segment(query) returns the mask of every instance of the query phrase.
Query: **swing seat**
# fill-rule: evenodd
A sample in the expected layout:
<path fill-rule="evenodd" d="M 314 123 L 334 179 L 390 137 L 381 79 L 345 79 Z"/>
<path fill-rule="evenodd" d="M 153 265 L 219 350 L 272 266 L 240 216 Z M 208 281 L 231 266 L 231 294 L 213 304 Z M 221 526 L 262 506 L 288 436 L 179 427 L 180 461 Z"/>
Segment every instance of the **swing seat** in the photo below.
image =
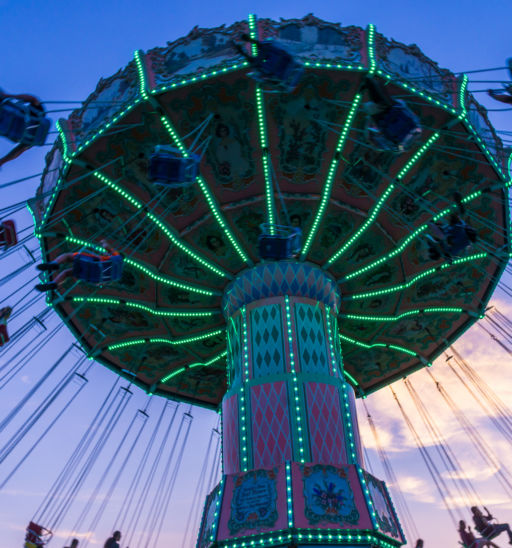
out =
<path fill-rule="evenodd" d="M 258 247 L 260 258 L 277 260 L 290 259 L 299 252 L 301 247 L 302 233 L 299 227 L 290 227 L 278 225 L 273 225 L 274 230 L 270 230 L 271 225 L 265 223 L 261 225 L 262 232 L 258 239 Z"/>
<path fill-rule="evenodd" d="M 25 548 L 40 548 L 46 545 L 48 541 L 52 538 L 53 534 L 51 531 L 31 521 L 27 527 L 26 531 L 25 542 Z"/>
<path fill-rule="evenodd" d="M 14 142 L 20 143 L 32 146 L 39 146 L 44 145 L 50 128 L 51 123 L 50 119 L 46 118 L 44 111 L 33 107 L 32 105 L 9 99 L 4 99 L 0 104 L 0 135 L 5 137 Z"/>
<path fill-rule="evenodd" d="M 200 159 L 198 155 L 192 154 L 188 157 L 180 156 L 180 151 L 173 147 L 161 146 L 157 146 L 150 158 L 148 179 L 153 183 L 171 188 L 179 188 L 193 184 L 199 173 L 199 165 Z"/>
<path fill-rule="evenodd" d="M 250 60 L 255 72 L 250 74 L 251 77 L 262 82 L 266 82 L 281 88 L 285 91 L 290 92 L 296 88 L 302 76 L 304 69 L 301 63 L 295 60 L 293 56 L 287 51 L 281 47 L 276 45 L 273 41 L 261 42 L 258 46 L 258 55 Z"/>
<path fill-rule="evenodd" d="M 6 249 L 15 245 L 19 242 L 18 241 L 15 224 L 13 220 L 5 220 L 0 225 L 0 245 Z"/>
<path fill-rule="evenodd" d="M 392 106 L 379 116 L 374 117 L 378 129 L 384 138 L 403 151 L 410 146 L 414 140 L 420 135 L 422 130 L 417 118 L 407 107 L 403 101 L 399 100 Z"/>
<path fill-rule="evenodd" d="M 467 247 L 469 247 L 472 243 L 469 238 L 467 232 L 467 225 L 464 224 L 448 225 L 444 230 L 446 235 L 447 246 L 448 252 L 451 257 L 456 257 L 461 255 Z"/>
<path fill-rule="evenodd" d="M 89 283 L 96 284 L 113 281 L 118 281 L 122 276 L 123 258 L 121 255 L 113 255 L 109 257 L 102 257 L 83 253 L 79 253 L 74 257 L 73 264 L 73 275 L 78 279 Z"/>

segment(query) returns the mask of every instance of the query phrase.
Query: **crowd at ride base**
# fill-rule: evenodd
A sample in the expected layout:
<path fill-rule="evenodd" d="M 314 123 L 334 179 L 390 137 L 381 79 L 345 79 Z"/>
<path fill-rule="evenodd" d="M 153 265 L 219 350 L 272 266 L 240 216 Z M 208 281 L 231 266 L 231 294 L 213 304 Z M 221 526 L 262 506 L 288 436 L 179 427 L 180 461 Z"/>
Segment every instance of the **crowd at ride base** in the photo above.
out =
<path fill-rule="evenodd" d="M 393 97 L 379 78 L 366 75 L 359 90 L 365 98 L 363 108 L 366 118 L 364 134 L 367 146 L 376 150 L 402 154 L 417 143 L 422 134 L 420 121 L 404 100 Z M 61 254 L 51 261 L 44 262 L 37 267 L 46 278 L 34 288 L 42 292 L 59 290 L 67 279 L 98 286 L 121 280 L 124 256 L 103 238 L 99 243 L 103 251 L 85 249 Z M 51 124 L 41 101 L 31 94 L 11 94 L 0 89 L 0 135 L 15 143 L 15 147 L 0 159 L 0 166 L 17 158 L 33 146 L 45 145 Z M 269 92 L 291 93 L 298 86 L 305 68 L 283 47 L 273 40 L 261 41 L 242 35 L 239 41 L 233 42 L 234 49 L 246 58 L 251 68 L 250 76 Z M 465 210 L 460 193 L 455 193 L 453 198 L 457 211 L 451 215 L 447 223 L 431 222 L 428 226 L 427 243 L 429 259 L 451 261 L 466 254 L 468 250 L 478 239 L 478 234 L 465 218 Z M 194 184 L 199 172 L 200 157 L 195 154 L 182 156 L 178 149 L 165 145 L 158 145 L 149 159 L 148 180 L 158 186 L 179 188 Z M 512 533 L 508 523 L 498 523 L 486 508 L 484 513 L 477 507 L 471 507 L 474 530 L 461 519 L 459 523 L 460 544 L 465 548 L 498 547 L 492 540 L 506 532 L 512 545 Z M 290 226 L 279 226 L 273 230 L 263 224 L 258 246 L 260 257 L 266 260 L 279 260 L 294 258 L 301 249 L 301 228 Z M 31 521 L 26 533 L 25 548 L 41 548 L 46 545 L 52 533 Z M 6 249 L 16 246 L 18 240 L 14 220 L 0 220 L 0 248 Z M 13 308 L 7 306 L 0 309 L 0 347 L 9 342 L 7 324 Z M 489 96 L 503 103 L 512 104 L 512 83 L 507 83 L 502 90 L 488 90 Z M 117 530 L 105 543 L 103 548 L 120 548 L 121 533 Z M 68 548 L 77 548 L 80 542 L 74 538 Z M 512 58 L 506 61 L 512 80 Z M 418 539 L 416 548 L 424 547 L 423 539 Z"/>

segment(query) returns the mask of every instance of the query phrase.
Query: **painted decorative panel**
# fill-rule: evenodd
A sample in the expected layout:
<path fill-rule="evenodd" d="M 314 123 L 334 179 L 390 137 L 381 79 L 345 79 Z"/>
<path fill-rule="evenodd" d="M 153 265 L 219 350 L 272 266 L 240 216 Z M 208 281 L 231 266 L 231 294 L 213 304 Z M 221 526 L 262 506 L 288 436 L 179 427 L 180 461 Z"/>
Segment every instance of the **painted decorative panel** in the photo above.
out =
<path fill-rule="evenodd" d="M 253 420 L 252 427 L 252 441 L 254 464 L 255 468 L 275 465 L 292 458 L 291 451 L 291 438 L 289 418 L 287 390 L 287 384 L 283 381 L 262 384 L 251 387 L 251 408 Z"/>
<path fill-rule="evenodd" d="M 385 534 L 399 540 L 405 541 L 397 516 L 392 506 L 390 496 L 384 483 L 363 470 L 363 475 L 365 479 L 376 516 L 377 521 L 380 531 Z"/>
<path fill-rule="evenodd" d="M 278 304 L 274 304 L 255 308 L 250 312 L 251 326 L 252 350 L 252 359 L 253 377 L 256 378 L 285 372 L 285 364 L 283 346 L 283 331 L 281 313 L 281 306 Z"/>
<path fill-rule="evenodd" d="M 220 501 L 222 488 L 220 483 L 207 497 L 205 503 L 202 522 L 197 544 L 197 548 L 209 548 L 215 541 L 214 535 L 216 527 L 216 510 L 218 510 L 218 504 Z"/>
<path fill-rule="evenodd" d="M 303 372 L 320 373 L 329 374 L 329 367 L 324 326 L 323 321 L 323 312 L 320 307 L 302 303 L 295 303 L 296 336 L 298 341 L 299 348 L 301 369 Z"/>
<path fill-rule="evenodd" d="M 328 384 L 308 382 L 305 385 L 312 461 L 321 464 L 339 464 L 346 463 L 346 453 L 343 441 L 344 437 L 340 406 L 340 401 L 337 387 Z"/>
<path fill-rule="evenodd" d="M 224 492 L 220 514 L 217 542 L 244 536 L 252 536 L 272 531 L 285 530 L 287 523 L 285 464 L 267 469 L 258 469 L 247 472 L 225 476 Z"/>

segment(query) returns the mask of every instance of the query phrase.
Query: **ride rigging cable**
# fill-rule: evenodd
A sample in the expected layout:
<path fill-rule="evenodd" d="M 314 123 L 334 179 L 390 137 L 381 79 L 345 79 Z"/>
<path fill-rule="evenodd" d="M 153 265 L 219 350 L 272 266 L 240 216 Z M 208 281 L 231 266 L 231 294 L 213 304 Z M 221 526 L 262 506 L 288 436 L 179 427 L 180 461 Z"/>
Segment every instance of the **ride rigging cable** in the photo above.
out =
<path fill-rule="evenodd" d="M 423 443 L 418 433 L 404 409 L 391 385 L 390 389 L 403 417 L 405 422 L 413 436 L 416 445 L 445 507 L 449 514 L 455 529 L 459 519 L 455 514 L 450 504 L 451 501 L 455 500 L 429 452 Z"/>
<path fill-rule="evenodd" d="M 387 481 L 391 489 L 393 489 L 399 513 L 404 521 L 404 524 L 409 538 L 421 538 L 416 524 L 400 485 L 394 470 L 381 442 L 379 434 L 374 422 L 373 418 L 370 413 L 365 398 L 362 401 L 366 414 L 369 425 L 376 443 L 379 459 L 383 466 Z M 375 474 L 370 470 L 373 476 Z"/>
<path fill-rule="evenodd" d="M 508 471 L 497 457 L 494 452 L 485 441 L 481 435 L 469 420 L 465 416 L 455 403 L 453 399 L 444 388 L 437 380 L 430 369 L 426 369 L 427 374 L 430 376 L 440 394 L 448 405 L 462 428 L 486 464 L 487 464 L 496 470 L 496 478 L 508 496 L 512 496 L 512 483 Z"/>

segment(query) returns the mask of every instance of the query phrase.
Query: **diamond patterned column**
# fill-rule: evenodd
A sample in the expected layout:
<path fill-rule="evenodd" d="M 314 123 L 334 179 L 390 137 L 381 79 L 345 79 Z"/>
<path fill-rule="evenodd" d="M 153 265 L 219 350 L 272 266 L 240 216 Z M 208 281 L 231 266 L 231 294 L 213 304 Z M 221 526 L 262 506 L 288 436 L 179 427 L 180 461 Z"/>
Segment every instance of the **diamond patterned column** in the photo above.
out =
<path fill-rule="evenodd" d="M 222 483 L 207 499 L 198 547 L 203 548 L 217 547 L 288 546 L 292 539 L 299 547 L 328 540 L 330 545 L 395 548 L 403 540 L 396 515 L 383 484 L 362 470 L 362 461 L 353 390 L 345 381 L 340 344 L 334 340 L 340 296 L 336 283 L 321 269 L 304 263 L 275 262 L 261 264 L 245 271 L 229 285 L 224 295 L 223 310 L 227 320 L 229 385 L 223 401 L 223 451 L 224 473 Z"/>

